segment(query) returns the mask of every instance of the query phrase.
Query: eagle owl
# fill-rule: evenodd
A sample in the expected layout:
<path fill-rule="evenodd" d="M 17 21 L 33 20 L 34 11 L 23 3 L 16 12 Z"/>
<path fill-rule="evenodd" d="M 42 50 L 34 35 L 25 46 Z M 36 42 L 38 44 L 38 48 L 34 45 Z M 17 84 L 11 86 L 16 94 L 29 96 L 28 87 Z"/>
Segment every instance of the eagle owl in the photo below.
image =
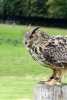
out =
<path fill-rule="evenodd" d="M 61 80 L 63 76 L 65 71 L 67 68 L 67 37 L 56 37 L 58 36 L 52 37 L 50 36 L 41 30 L 40 31 L 39 27 L 37 27 L 31 31 L 29 31 L 27 30 L 24 41 L 27 48 L 29 52 L 33 58 L 34 59 L 36 60 L 45 67 L 45 65 L 47 65 L 49 69 L 50 67 L 53 71 L 52 75 L 49 77 L 49 80 L 48 78 L 46 82 L 45 80 L 45 84 L 52 85 L 61 85 Z"/>

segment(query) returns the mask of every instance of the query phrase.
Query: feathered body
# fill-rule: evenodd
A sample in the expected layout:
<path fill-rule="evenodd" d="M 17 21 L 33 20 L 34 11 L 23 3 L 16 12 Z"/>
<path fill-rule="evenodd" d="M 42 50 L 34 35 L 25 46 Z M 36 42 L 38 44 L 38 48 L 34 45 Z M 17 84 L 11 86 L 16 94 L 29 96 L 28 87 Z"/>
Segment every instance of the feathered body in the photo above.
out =
<path fill-rule="evenodd" d="M 58 84 L 59 84 L 59 80 L 61 80 L 64 68 L 65 69 L 67 69 L 67 37 L 52 37 L 47 34 L 39 29 L 39 27 L 36 27 L 33 31 L 29 32 L 28 30 L 25 37 L 25 43 L 27 47 L 28 51 L 29 51 L 33 58 L 43 65 L 43 66 L 48 65 L 48 67 L 52 68 L 53 69 L 53 73 L 51 77 L 50 78 L 47 83 L 51 85 Z"/>

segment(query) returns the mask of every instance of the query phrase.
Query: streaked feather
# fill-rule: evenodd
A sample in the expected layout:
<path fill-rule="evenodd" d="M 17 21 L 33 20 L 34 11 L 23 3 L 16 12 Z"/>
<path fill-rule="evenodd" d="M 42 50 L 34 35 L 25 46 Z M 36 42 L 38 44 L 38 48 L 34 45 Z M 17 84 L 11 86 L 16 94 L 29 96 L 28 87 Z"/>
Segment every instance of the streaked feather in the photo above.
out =
<path fill-rule="evenodd" d="M 55 66 L 60 68 L 65 67 L 66 67 L 67 63 L 67 37 L 62 36 L 64 37 L 56 36 L 57 37 L 52 37 L 47 34 L 39 29 L 39 27 L 36 28 L 32 31 L 30 32 L 32 33 L 26 34 L 30 36 L 25 37 L 25 41 L 28 43 L 26 44 L 29 51 L 33 58 L 43 65 L 46 65 L 44 64 L 49 65 Z"/>

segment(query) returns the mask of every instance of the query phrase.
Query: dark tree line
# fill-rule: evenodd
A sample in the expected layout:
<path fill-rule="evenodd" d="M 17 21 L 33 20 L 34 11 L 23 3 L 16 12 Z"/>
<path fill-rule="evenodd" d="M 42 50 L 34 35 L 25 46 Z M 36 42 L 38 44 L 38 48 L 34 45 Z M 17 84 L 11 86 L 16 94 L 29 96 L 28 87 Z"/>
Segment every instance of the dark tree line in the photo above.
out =
<path fill-rule="evenodd" d="M 4 18 L 3 19 L 7 18 L 11 19 L 9 18 L 13 18 L 17 17 L 15 18 L 19 17 L 21 19 L 23 17 L 30 17 L 28 18 L 32 17 L 30 18 L 37 17 L 45 18 L 60 19 L 67 19 L 67 0 L 0 0 L 0 18 Z"/>
<path fill-rule="evenodd" d="M 7 15 L 12 16 L 18 16 L 16 15 L 20 16 L 31 17 L 36 17 L 51 18 L 67 18 L 67 0 L 0 0 L 0 15 L 5 16 Z"/>

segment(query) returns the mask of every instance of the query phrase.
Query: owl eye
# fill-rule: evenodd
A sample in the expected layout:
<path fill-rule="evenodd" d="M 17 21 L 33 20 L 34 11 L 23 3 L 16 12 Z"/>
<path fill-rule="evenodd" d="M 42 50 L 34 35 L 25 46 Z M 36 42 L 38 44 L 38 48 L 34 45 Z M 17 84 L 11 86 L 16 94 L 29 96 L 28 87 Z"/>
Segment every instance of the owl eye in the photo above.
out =
<path fill-rule="evenodd" d="M 32 34 L 30 37 L 30 39 L 34 37 Z"/>

